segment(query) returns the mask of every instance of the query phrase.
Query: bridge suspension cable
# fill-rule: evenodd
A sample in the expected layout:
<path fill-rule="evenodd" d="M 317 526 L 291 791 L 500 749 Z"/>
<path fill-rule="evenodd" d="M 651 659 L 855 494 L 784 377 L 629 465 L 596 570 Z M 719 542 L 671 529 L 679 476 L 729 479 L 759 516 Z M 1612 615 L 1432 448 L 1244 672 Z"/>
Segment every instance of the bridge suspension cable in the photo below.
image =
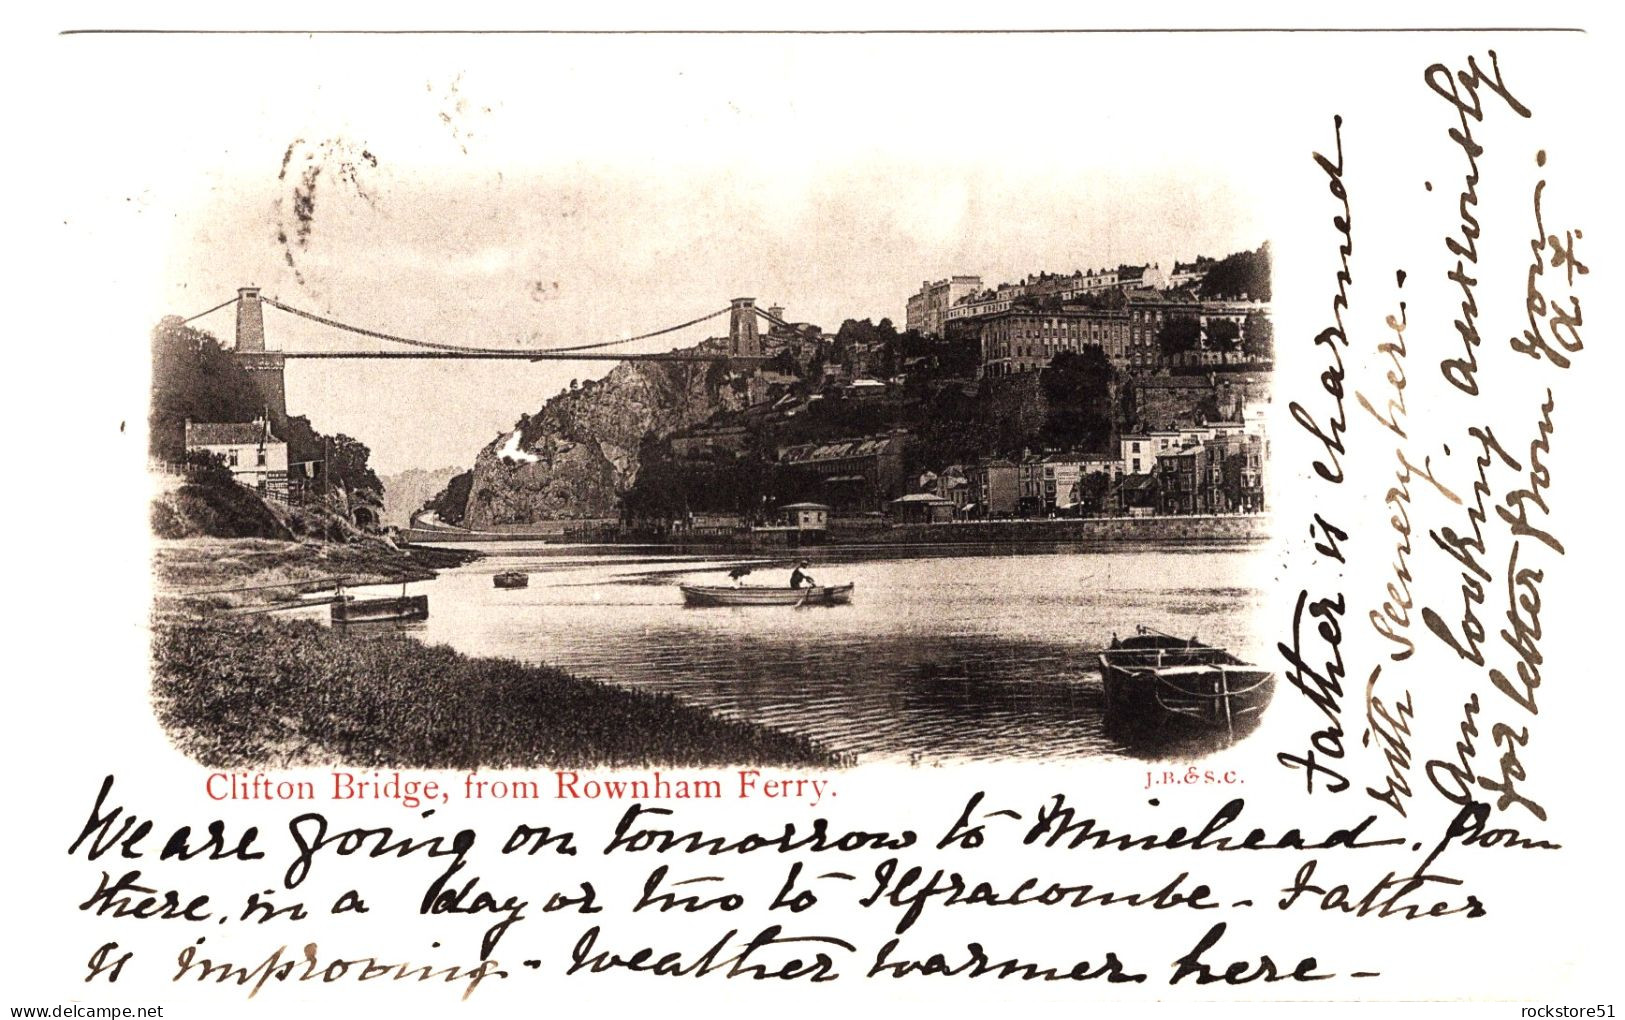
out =
<path fill-rule="evenodd" d="M 774 315 L 759 307 L 753 308 L 758 316 L 772 324 L 783 328 L 792 332 L 800 332 L 797 327 Z"/>
<path fill-rule="evenodd" d="M 183 325 L 203 317 L 237 302 L 240 298 L 234 295 L 233 297 L 205 311 L 181 320 Z"/>
<path fill-rule="evenodd" d="M 730 308 L 724 308 L 688 321 L 635 336 L 616 340 L 531 351 L 515 347 L 500 348 L 467 346 L 414 339 L 356 326 L 290 306 L 270 297 L 262 297 L 264 303 L 294 315 L 334 328 L 381 340 L 434 350 L 481 355 L 502 355 L 519 356 L 527 354 L 546 355 L 592 350 L 636 342 L 684 329 L 728 313 Z"/>

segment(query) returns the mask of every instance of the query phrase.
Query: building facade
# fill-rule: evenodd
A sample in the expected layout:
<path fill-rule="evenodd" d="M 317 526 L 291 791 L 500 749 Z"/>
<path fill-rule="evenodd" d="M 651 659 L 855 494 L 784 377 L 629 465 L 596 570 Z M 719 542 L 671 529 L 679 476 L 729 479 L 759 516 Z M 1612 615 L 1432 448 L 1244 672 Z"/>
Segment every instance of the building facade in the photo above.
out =
<path fill-rule="evenodd" d="M 1159 486 L 1160 510 L 1163 514 L 1205 514 L 1210 512 L 1211 481 L 1209 475 L 1209 457 L 1207 449 L 1201 444 L 1167 451 L 1157 456 L 1156 471 Z"/>
<path fill-rule="evenodd" d="M 1012 517 L 1018 512 L 1020 493 L 1020 472 L 1017 464 L 1001 457 L 978 462 L 967 471 L 967 479 L 971 500 L 968 510 L 972 516 L 982 518 Z"/>
<path fill-rule="evenodd" d="M 1104 475 L 1108 481 L 1115 479 L 1121 470 L 1121 462 L 1107 455 L 1076 453 L 1050 453 L 1044 455 L 1025 458 L 1019 466 L 1020 509 L 1023 514 L 1047 515 L 1061 513 L 1076 513 L 1085 501 L 1086 491 L 1085 479 L 1091 475 Z"/>
<path fill-rule="evenodd" d="M 1211 322 L 1221 319 L 1235 323 L 1241 331 L 1249 315 L 1268 313 L 1259 307 L 1228 303 L 1187 301 L 1148 291 L 1129 295 L 1126 309 L 1111 309 L 1070 306 L 1047 310 L 1022 303 L 977 317 L 983 376 L 999 376 L 1042 370 L 1062 351 L 1076 352 L 1091 346 L 1100 348 L 1110 363 L 1121 371 L 1147 371 L 1177 362 L 1194 364 L 1225 363 L 1241 359 L 1240 351 L 1209 349 L 1205 338 Z M 1196 321 L 1199 332 L 1197 346 L 1180 358 L 1169 358 L 1162 349 L 1161 333 L 1168 321 L 1183 317 Z"/>
<path fill-rule="evenodd" d="M 929 337 L 939 337 L 943 335 L 949 310 L 966 297 L 982 290 L 984 284 L 978 275 L 954 275 L 938 281 L 923 281 L 920 291 L 908 299 L 906 307 L 905 328 Z"/>
<path fill-rule="evenodd" d="M 1130 355 L 1126 363 L 1134 367 L 1151 367 L 1177 363 L 1187 365 L 1215 365 L 1247 362 L 1242 350 L 1249 316 L 1269 317 L 1269 307 L 1262 302 L 1200 301 L 1177 294 L 1146 291 L 1129 294 L 1127 300 L 1130 322 Z M 1161 350 L 1160 334 L 1164 326 L 1173 319 L 1194 319 L 1198 326 L 1196 346 L 1174 359 Z M 1235 343 L 1221 344 L 1212 339 L 1215 324 L 1221 320 L 1234 326 Z"/>
<path fill-rule="evenodd" d="M 836 511 L 853 512 L 879 511 L 892 499 L 902 494 L 905 485 L 904 450 L 910 436 L 905 432 L 893 432 L 877 436 L 789 446 L 778 449 L 779 463 L 812 480 L 823 502 Z"/>
<path fill-rule="evenodd" d="M 1025 308 L 1014 308 L 987 317 L 981 322 L 981 376 L 1002 376 L 1042 370 L 1062 351 L 1079 352 L 1088 347 L 1099 347 L 1114 367 L 1127 365 L 1129 321 L 1126 311 L 1074 307 L 1050 311 Z"/>
<path fill-rule="evenodd" d="M 744 426 L 701 426 L 672 435 L 670 441 L 674 458 L 686 460 L 697 460 L 734 459 L 744 454 L 748 443 L 747 431 Z"/>
<path fill-rule="evenodd" d="M 202 452 L 218 457 L 231 473 L 235 481 L 259 492 L 286 500 L 288 495 L 288 446 L 272 433 L 269 421 L 262 417 L 250 422 L 216 423 L 185 421 L 185 448 L 187 453 Z"/>
<path fill-rule="evenodd" d="M 1264 436 L 1256 434 L 1232 434 L 1218 437 L 1207 445 L 1211 462 L 1210 481 L 1213 493 L 1209 501 L 1213 512 L 1258 512 L 1266 510 L 1268 442 Z"/>

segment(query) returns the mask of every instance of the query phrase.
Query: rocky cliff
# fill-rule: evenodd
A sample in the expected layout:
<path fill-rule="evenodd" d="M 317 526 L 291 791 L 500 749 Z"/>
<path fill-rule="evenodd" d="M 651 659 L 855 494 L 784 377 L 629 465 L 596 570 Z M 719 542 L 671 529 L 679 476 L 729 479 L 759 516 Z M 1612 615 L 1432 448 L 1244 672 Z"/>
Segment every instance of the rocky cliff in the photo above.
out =
<path fill-rule="evenodd" d="M 534 415 L 523 415 L 511 432 L 500 435 L 477 454 L 463 524 L 475 529 L 510 523 L 612 517 L 618 515 L 618 496 L 637 479 L 640 449 L 646 439 L 663 437 L 706 420 L 717 412 L 743 409 L 748 399 L 747 379 L 721 362 L 631 362 L 621 364 L 601 381 L 591 382 L 552 398 Z M 707 341 L 701 348 L 715 349 L 722 341 Z"/>
<path fill-rule="evenodd" d="M 427 501 L 445 488 L 452 478 L 459 474 L 462 469 L 454 467 L 435 469 L 410 469 L 394 475 L 385 475 L 380 479 L 384 487 L 383 508 L 383 523 L 405 528 L 409 525 L 411 515 L 424 506 Z"/>

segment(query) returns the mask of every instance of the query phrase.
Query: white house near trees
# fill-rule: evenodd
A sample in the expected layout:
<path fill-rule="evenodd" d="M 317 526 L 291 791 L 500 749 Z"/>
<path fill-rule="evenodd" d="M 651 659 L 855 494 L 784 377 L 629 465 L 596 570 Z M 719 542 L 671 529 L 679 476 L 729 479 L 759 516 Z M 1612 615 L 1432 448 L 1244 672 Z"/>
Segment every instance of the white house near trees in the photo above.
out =
<path fill-rule="evenodd" d="M 262 493 L 286 496 L 289 464 L 287 443 L 279 439 L 272 433 L 269 421 L 262 417 L 250 422 L 209 423 L 185 420 L 185 448 L 187 453 L 201 451 L 218 456 L 230 471 L 235 481 Z"/>

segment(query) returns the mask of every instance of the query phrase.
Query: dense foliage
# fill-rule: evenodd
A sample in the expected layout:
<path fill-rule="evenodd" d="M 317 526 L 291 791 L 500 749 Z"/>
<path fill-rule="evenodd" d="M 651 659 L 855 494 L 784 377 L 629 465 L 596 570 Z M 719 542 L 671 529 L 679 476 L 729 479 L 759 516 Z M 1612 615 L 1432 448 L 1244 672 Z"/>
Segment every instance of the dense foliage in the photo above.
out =
<path fill-rule="evenodd" d="M 152 456 L 176 464 L 184 459 L 184 424 L 187 418 L 203 422 L 247 422 L 262 413 L 260 393 L 248 375 L 211 334 L 185 325 L 179 317 L 167 316 L 155 328 L 152 339 L 152 390 L 149 414 L 149 451 Z"/>
<path fill-rule="evenodd" d="M 1194 315 L 1172 315 L 1165 320 L 1158 333 L 1157 338 L 1161 352 L 1164 356 L 1171 359 L 1200 347 L 1201 335 L 1201 323 Z"/>
<path fill-rule="evenodd" d="M 1098 451 L 1104 448 L 1111 434 L 1110 391 L 1113 369 L 1100 347 L 1089 347 L 1080 352 L 1064 351 L 1056 355 L 1051 364 L 1041 375 L 1041 386 L 1047 413 L 1043 430 L 1037 445 L 1045 449 Z"/>
<path fill-rule="evenodd" d="M 186 325 L 178 316 L 165 316 L 154 330 L 152 341 L 152 397 L 149 415 L 149 455 L 175 464 L 185 460 L 184 428 L 187 417 L 196 422 L 249 422 L 268 411 L 250 376 L 212 334 Z M 383 485 L 369 465 L 370 449 L 363 443 L 342 433 L 329 437 L 317 431 L 305 416 L 283 416 L 271 409 L 273 434 L 289 444 L 289 462 L 327 461 L 330 481 L 364 502 L 381 502 Z"/>
<path fill-rule="evenodd" d="M 1233 300 L 1246 299 L 1264 301 L 1271 301 L 1271 260 L 1269 244 L 1265 242 L 1257 250 L 1232 254 L 1212 265 L 1201 282 L 1199 290 L 1201 298 L 1213 300 Z"/>
<path fill-rule="evenodd" d="M 1231 319 L 1216 318 L 1209 321 L 1207 331 L 1207 340 L 1209 349 L 1226 352 L 1235 350 L 1239 344 L 1241 336 L 1241 328 Z"/>
<path fill-rule="evenodd" d="M 436 496 L 427 501 L 424 508 L 435 512 L 441 520 L 449 524 L 461 524 L 465 514 L 469 495 L 472 487 L 473 471 L 470 469 L 454 476 Z"/>
<path fill-rule="evenodd" d="M 162 540 L 199 537 L 291 539 L 291 532 L 252 491 L 231 481 L 228 471 L 221 467 L 218 472 L 226 478 L 210 477 L 190 482 L 155 498 L 151 504 L 150 523 L 154 535 Z"/>
<path fill-rule="evenodd" d="M 1273 328 L 1272 319 L 1266 315 L 1254 313 L 1248 315 L 1244 327 L 1243 351 L 1250 357 L 1263 361 L 1273 360 Z"/>

